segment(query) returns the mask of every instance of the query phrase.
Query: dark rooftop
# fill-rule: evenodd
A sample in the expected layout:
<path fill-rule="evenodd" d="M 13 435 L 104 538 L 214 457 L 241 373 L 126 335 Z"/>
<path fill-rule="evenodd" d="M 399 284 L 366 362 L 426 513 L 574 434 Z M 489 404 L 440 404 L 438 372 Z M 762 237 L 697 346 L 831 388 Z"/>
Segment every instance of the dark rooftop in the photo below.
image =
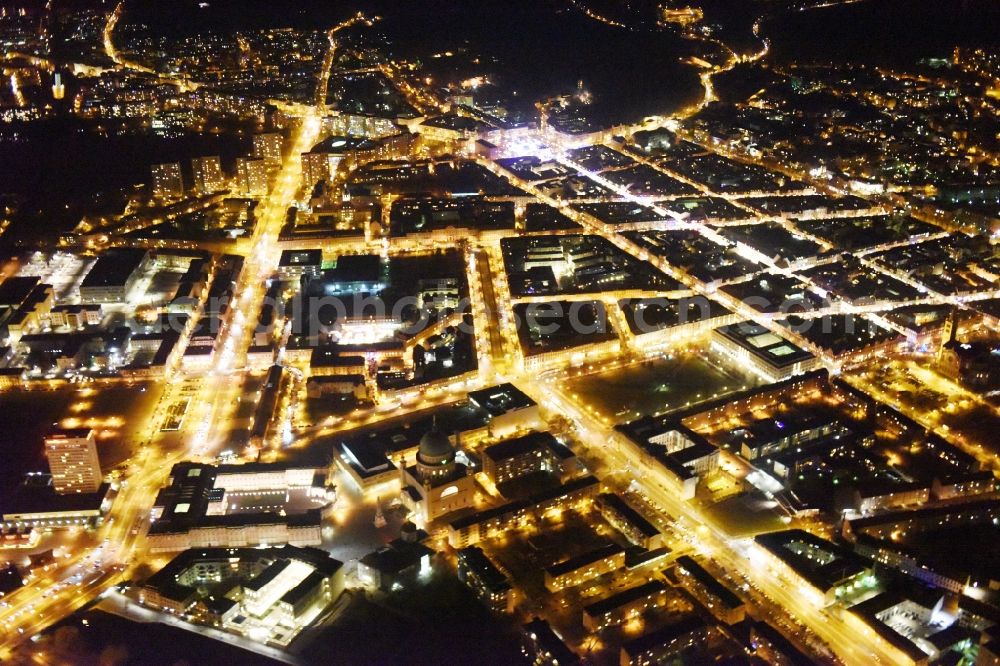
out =
<path fill-rule="evenodd" d="M 482 409 L 486 410 L 491 416 L 498 416 L 508 412 L 529 407 L 536 404 L 533 400 L 509 382 L 494 387 L 468 392 L 469 400 Z"/>
<path fill-rule="evenodd" d="M 705 622 L 695 614 L 686 617 L 678 622 L 646 634 L 623 644 L 622 651 L 629 655 L 636 655 L 668 645 L 672 642 L 692 632 L 698 631 L 706 627 Z"/>
<path fill-rule="evenodd" d="M 5 516 L 19 514 L 44 513 L 73 513 L 99 510 L 110 489 L 109 484 L 103 484 L 96 493 L 57 494 L 48 476 L 34 476 L 17 488 L 13 495 L 3 507 L 0 514 Z M 38 480 L 45 480 L 44 484 Z"/>
<path fill-rule="evenodd" d="M 534 432 L 527 435 L 503 441 L 488 447 L 484 450 L 484 455 L 494 460 L 503 460 L 548 447 L 556 440 L 549 432 Z"/>
<path fill-rule="evenodd" d="M 123 286 L 135 270 L 140 266 L 147 254 L 147 250 L 128 248 L 109 250 L 101 254 L 80 285 L 83 288 L 94 287 Z"/>
<path fill-rule="evenodd" d="M 557 577 L 576 570 L 591 563 L 613 556 L 624 551 L 622 547 L 614 543 L 610 543 L 590 551 L 575 556 L 546 568 L 546 573 L 552 577 Z"/>
<path fill-rule="evenodd" d="M 742 605 L 742 600 L 688 555 L 682 555 L 676 559 L 677 565 L 704 587 L 711 595 L 715 597 L 724 605 L 729 608 L 736 608 Z"/>
<path fill-rule="evenodd" d="M 40 278 L 36 276 L 21 276 L 17 277 L 9 277 L 0 284 L 0 308 L 5 306 L 16 308 L 20 306 L 27 298 L 32 291 L 40 282 Z"/>
<path fill-rule="evenodd" d="M 585 606 L 584 612 L 591 617 L 598 617 L 604 615 L 632 602 L 657 594 L 665 592 L 667 588 L 665 584 L 658 580 L 654 580 L 644 584 L 628 589 L 609 597 Z"/>

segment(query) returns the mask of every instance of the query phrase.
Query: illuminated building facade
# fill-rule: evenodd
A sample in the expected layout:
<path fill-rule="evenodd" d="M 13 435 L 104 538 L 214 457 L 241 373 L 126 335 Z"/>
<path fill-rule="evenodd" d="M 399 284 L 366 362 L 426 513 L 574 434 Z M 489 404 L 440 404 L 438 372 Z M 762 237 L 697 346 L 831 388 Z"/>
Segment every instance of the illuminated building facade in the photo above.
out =
<path fill-rule="evenodd" d="M 276 165 L 281 163 L 282 159 L 282 152 L 283 138 L 280 133 L 273 132 L 255 135 L 253 136 L 253 156 L 262 159 L 269 165 Z"/>
<path fill-rule="evenodd" d="M 102 477 L 94 430 L 88 429 L 56 430 L 46 436 L 44 441 L 45 451 L 49 464 L 55 489 L 59 494 L 82 493 L 95 493 L 101 487 Z"/>
<path fill-rule="evenodd" d="M 220 158 L 217 156 L 205 156 L 191 159 L 193 178 L 193 182 L 195 190 L 200 193 L 210 193 L 219 191 L 225 189 L 225 178 L 222 171 Z"/>
<path fill-rule="evenodd" d="M 486 555 L 480 547 L 472 546 L 458 551 L 457 557 L 458 565 L 458 577 L 471 588 L 485 605 L 495 612 L 513 612 L 514 592 L 513 588 L 507 577 Z"/>
<path fill-rule="evenodd" d="M 554 474 L 561 477 L 567 476 L 576 469 L 576 456 L 549 433 L 537 432 L 489 446 L 482 453 L 483 472 L 495 484 L 513 480 L 529 474 L 542 472 Z"/>
<path fill-rule="evenodd" d="M 544 572 L 544 583 L 547 590 L 554 592 L 580 585 L 599 576 L 619 570 L 625 565 L 625 550 L 620 546 L 612 542 L 606 545 L 570 558 L 546 568 Z"/>
<path fill-rule="evenodd" d="M 239 157 L 236 162 L 237 178 L 237 190 L 241 195 L 250 196 L 262 196 L 266 194 L 268 181 L 266 163 L 262 158 Z"/>
<path fill-rule="evenodd" d="M 184 188 L 182 176 L 181 164 L 176 162 L 156 164 L 151 167 L 151 172 L 153 183 L 153 192 L 154 196 L 162 198 L 177 198 L 183 196 L 184 192 Z"/>
<path fill-rule="evenodd" d="M 286 645 L 318 617 L 344 589 L 344 564 L 318 549 L 285 546 L 260 549 L 232 548 L 208 548 L 188 550 L 178 555 L 159 571 L 133 589 L 130 594 L 145 606 L 257 640 Z"/>
<path fill-rule="evenodd" d="M 447 513 L 472 506 L 475 498 L 475 482 L 464 464 L 456 461 L 456 451 L 449 437 L 435 425 L 421 439 L 415 466 L 405 466 L 401 467 L 402 481 L 402 502 L 424 522 L 430 522 Z"/>
<path fill-rule="evenodd" d="M 661 607 L 666 603 L 668 594 L 666 585 L 657 579 L 644 584 L 631 588 L 586 606 L 583 611 L 583 625 L 588 631 L 595 632 L 624 623 L 634 618 L 640 617 L 649 610 Z"/>

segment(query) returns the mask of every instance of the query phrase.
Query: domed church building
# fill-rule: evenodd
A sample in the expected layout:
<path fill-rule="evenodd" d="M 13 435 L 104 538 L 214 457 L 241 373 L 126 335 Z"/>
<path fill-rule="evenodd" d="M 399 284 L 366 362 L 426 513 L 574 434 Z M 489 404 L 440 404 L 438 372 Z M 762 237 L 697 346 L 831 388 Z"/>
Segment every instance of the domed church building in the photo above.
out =
<path fill-rule="evenodd" d="M 439 429 L 436 422 L 420 441 L 415 465 L 402 468 L 402 502 L 425 524 L 451 512 L 473 506 L 475 493 L 475 481 L 465 465 L 456 461 L 456 450 L 449 436 Z"/>

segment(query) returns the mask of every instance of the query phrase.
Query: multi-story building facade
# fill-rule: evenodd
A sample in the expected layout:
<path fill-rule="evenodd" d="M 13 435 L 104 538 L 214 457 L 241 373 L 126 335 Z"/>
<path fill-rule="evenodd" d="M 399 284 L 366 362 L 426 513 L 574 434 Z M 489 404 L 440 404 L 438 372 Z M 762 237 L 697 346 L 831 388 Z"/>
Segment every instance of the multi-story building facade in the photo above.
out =
<path fill-rule="evenodd" d="M 55 490 L 60 494 L 97 492 L 103 482 L 94 431 L 89 429 L 56 430 L 46 436 L 44 442 L 46 456 L 48 460 Z"/>
<path fill-rule="evenodd" d="M 220 158 L 217 156 L 205 156 L 191 159 L 192 167 L 194 189 L 200 193 L 210 193 L 219 191 L 225 189 L 225 178 L 222 170 Z"/>
<path fill-rule="evenodd" d="M 181 164 L 176 162 L 156 164 L 151 167 L 151 172 L 153 183 L 153 195 L 162 198 L 177 198 L 183 196 L 184 192 Z"/>

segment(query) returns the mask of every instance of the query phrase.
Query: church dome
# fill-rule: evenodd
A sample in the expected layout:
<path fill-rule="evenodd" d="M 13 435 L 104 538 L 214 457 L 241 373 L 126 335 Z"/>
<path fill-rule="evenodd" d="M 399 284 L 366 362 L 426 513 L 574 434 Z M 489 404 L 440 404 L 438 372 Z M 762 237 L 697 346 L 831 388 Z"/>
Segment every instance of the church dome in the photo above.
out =
<path fill-rule="evenodd" d="M 436 423 L 428 432 L 424 434 L 420 441 L 419 448 L 419 454 L 421 458 L 433 460 L 450 457 L 455 452 L 447 435 L 438 428 Z"/>

